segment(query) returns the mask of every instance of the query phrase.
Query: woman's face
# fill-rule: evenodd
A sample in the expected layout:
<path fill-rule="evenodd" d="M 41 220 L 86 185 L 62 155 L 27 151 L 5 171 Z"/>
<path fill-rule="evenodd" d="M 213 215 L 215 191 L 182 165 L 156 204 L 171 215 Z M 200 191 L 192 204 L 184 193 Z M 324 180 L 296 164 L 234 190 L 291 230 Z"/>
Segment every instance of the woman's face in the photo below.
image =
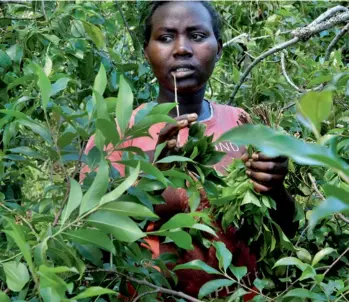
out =
<path fill-rule="evenodd" d="M 192 93 L 197 91 L 204 86 L 212 73 L 216 62 L 221 55 L 222 45 L 221 41 L 217 41 L 213 31 L 211 16 L 205 7 L 200 2 L 169 2 L 157 8 L 152 17 L 152 30 L 149 42 L 145 49 L 145 54 L 161 86 L 173 91 L 174 87 L 173 73 L 176 77 L 178 93 Z"/>

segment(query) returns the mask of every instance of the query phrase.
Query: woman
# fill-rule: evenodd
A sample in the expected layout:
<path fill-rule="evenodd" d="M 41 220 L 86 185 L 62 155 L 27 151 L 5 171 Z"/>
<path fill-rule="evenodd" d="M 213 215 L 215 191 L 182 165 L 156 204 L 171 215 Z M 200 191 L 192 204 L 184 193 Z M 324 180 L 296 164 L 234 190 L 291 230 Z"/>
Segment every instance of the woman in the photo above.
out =
<path fill-rule="evenodd" d="M 139 147 L 151 155 L 154 151 L 157 144 L 167 142 L 167 147 L 162 155 L 168 154 L 179 143 L 184 144 L 188 136 L 188 130 L 191 123 L 198 121 L 206 124 L 206 135 L 214 134 L 215 139 L 228 130 L 240 124 L 249 117 L 243 110 L 210 102 L 204 98 L 206 84 L 222 54 L 222 43 L 219 18 L 213 8 L 206 2 L 162 2 L 153 3 L 151 12 L 146 21 L 144 37 L 144 53 L 159 83 L 159 90 L 158 103 L 174 102 L 175 98 L 174 83 L 174 76 L 176 80 L 180 116 L 178 118 L 175 110 L 169 114 L 178 120 L 177 124 L 158 124 L 151 127 L 149 131 L 151 138 L 139 138 L 132 141 L 132 145 Z M 245 154 L 245 148 L 239 147 L 231 142 L 225 142 L 217 146 L 217 150 L 226 152 L 226 156 L 214 167 L 223 173 L 226 166 L 231 162 L 232 158 L 243 158 L 248 169 L 246 173 L 250 177 L 256 191 L 272 196 L 278 205 L 274 216 L 286 233 L 290 233 L 294 210 L 294 203 L 282 184 L 288 171 L 287 159 L 282 157 L 276 158 L 269 158 L 261 154 L 253 154 L 251 159 Z M 218 236 L 234 254 L 235 265 L 247 267 L 253 280 L 256 268 L 256 257 L 239 237 L 237 232 L 232 228 L 225 234 L 221 231 Z M 186 192 L 182 190 L 176 190 L 169 188 L 162 194 L 167 204 L 157 206 L 155 211 L 161 218 L 160 224 L 175 214 L 185 211 L 188 206 Z M 190 295 L 197 296 L 199 290 L 202 285 L 214 277 L 201 271 L 185 270 L 180 270 L 176 272 L 179 278 L 178 289 Z M 184 263 L 196 259 L 200 259 L 212 266 L 217 267 L 214 247 L 206 248 L 194 243 L 195 250 L 181 253 L 178 263 Z M 160 243 L 158 237 L 148 241 L 155 257 L 165 252 L 172 252 L 177 253 L 177 248 L 172 244 L 166 244 Z M 113 162 L 120 159 L 120 153 L 115 153 L 108 158 Z M 89 141 L 87 152 L 93 147 L 93 140 Z M 207 202 L 203 200 L 200 208 L 207 206 Z M 221 291 L 220 295 L 226 295 L 225 291 Z M 134 114 L 141 108 L 137 108 Z"/>

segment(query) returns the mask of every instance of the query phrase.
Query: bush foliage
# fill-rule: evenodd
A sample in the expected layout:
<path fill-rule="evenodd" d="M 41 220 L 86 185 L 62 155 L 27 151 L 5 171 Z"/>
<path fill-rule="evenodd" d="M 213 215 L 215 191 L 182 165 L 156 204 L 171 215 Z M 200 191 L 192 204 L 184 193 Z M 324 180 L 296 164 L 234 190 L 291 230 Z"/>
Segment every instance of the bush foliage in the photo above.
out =
<path fill-rule="evenodd" d="M 241 145 L 251 145 L 269 155 L 287 155 L 290 159 L 290 173 L 285 184 L 297 201 L 297 218 L 299 228 L 294 238 L 288 238 L 267 214 L 274 202 L 254 194 L 243 177 L 238 179 L 244 186 L 236 187 L 240 166 L 235 162 L 228 177 L 223 179 L 210 166 L 220 158 L 210 138 L 203 136 L 201 125 L 191 128 L 191 138 L 179 154 L 152 161 L 140 148 L 122 148 L 123 143 L 135 137 L 146 136 L 151 124 L 174 121 L 166 114 L 173 108 L 172 104 L 157 105 L 154 101 L 158 88 L 153 75 L 142 54 L 142 23 L 147 11 L 145 2 L 26 1 L 28 2 L 0 2 L 0 131 L 1 138 L 0 161 L 0 301 L 124 301 L 127 297 L 132 301 L 152 301 L 170 296 L 179 301 L 219 301 L 209 295 L 225 286 L 232 286 L 231 295 L 222 301 L 238 301 L 251 292 L 256 294 L 253 301 L 349 301 L 349 199 L 349 37 L 344 35 L 330 54 L 329 60 L 325 60 L 326 49 L 340 29 L 335 27 L 286 49 L 286 69 L 295 84 L 302 89 L 311 89 L 322 83 L 325 88 L 320 92 L 298 93 L 282 76 L 279 52 L 267 58 L 254 68 L 234 100 L 234 105 L 242 107 L 251 114 L 255 124 L 232 129 L 220 138 Z M 334 4 L 329 2 L 215 2 L 224 22 L 224 52 L 207 87 L 207 98 L 220 103 L 226 103 L 245 69 L 259 55 L 277 44 L 289 40 L 291 30 L 310 23 Z M 258 277 L 252 285 L 245 281 L 246 267 L 233 267 L 231 254 L 222 242 L 214 242 L 220 266 L 219 271 L 198 260 L 168 270 L 166 265 L 174 260 L 167 254 L 153 260 L 150 251 L 139 245 L 147 234 L 144 227 L 147 222 L 157 220 L 152 207 L 162 202 L 161 193 L 168 186 L 188 189 L 191 212 L 177 214 L 161 227 L 157 234 L 171 240 L 181 249 L 192 249 L 192 239 L 216 234 L 211 218 L 228 209 L 233 215 L 225 219 L 240 228 L 244 217 L 255 228 L 248 241 L 261 246 Z M 198 269 L 220 276 L 204 285 L 195 299 L 170 290 L 176 282 L 175 271 L 184 268 Z M 106 156 L 114 150 L 123 150 L 124 177 L 112 166 Z M 204 188 L 212 204 L 212 213 L 196 212 L 200 188 Z M 135 126 L 128 127 L 132 109 L 143 103 L 147 105 L 137 114 Z M 96 147 L 84 155 L 87 140 L 95 134 Z M 91 170 L 83 181 L 79 181 L 80 171 L 85 164 Z M 166 164 L 170 169 L 160 171 L 159 164 Z M 121 132 L 114 131 L 116 119 Z M 191 171 L 200 176 L 193 180 Z M 129 290 L 132 283 L 136 293 Z M 162 151 L 159 145 L 156 154 Z"/>

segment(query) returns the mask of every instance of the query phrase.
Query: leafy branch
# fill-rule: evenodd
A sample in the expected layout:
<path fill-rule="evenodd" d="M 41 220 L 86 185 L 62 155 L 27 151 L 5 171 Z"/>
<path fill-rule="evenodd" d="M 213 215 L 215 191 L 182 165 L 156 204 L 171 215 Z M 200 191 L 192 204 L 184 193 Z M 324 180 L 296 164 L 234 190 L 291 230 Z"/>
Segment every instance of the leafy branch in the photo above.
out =
<path fill-rule="evenodd" d="M 91 273 L 98 272 L 103 272 L 111 274 L 115 274 L 127 279 L 140 285 L 143 285 L 155 289 L 154 291 L 143 293 L 146 294 L 151 294 L 157 292 L 158 292 L 175 296 L 185 299 L 192 302 L 202 302 L 202 301 L 192 297 L 182 292 L 177 291 L 169 289 L 159 286 L 153 284 L 145 280 L 140 280 L 136 278 L 127 275 L 119 272 L 115 270 L 107 269 L 95 269 L 86 271 Z M 135 299 L 139 299 L 142 295 L 140 295 Z"/>
<path fill-rule="evenodd" d="M 242 75 L 239 82 L 236 86 L 228 102 L 229 106 L 232 104 L 238 91 L 242 85 L 245 81 L 247 77 L 255 66 L 267 57 L 271 55 L 289 47 L 301 41 L 306 41 L 315 35 L 323 31 L 333 27 L 338 24 L 345 22 L 349 19 L 349 10 L 342 6 L 337 6 L 327 11 L 321 15 L 315 20 L 307 26 L 295 29 L 291 34 L 295 37 L 283 43 L 277 45 L 265 52 L 259 56 L 250 64 L 246 70 Z M 343 33 L 338 37 L 338 34 L 329 46 L 330 51 L 347 30 L 345 26 Z M 338 11 L 345 11 L 342 13 L 335 15 Z M 332 17 L 329 19 L 327 18 Z"/>

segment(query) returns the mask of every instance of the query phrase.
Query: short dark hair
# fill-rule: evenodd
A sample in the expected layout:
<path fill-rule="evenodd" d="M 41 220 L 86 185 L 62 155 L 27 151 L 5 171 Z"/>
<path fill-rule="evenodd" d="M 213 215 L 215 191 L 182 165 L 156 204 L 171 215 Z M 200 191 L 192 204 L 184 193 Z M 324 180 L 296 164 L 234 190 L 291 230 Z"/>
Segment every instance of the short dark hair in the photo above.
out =
<path fill-rule="evenodd" d="M 143 36 L 143 47 L 147 46 L 150 39 L 152 28 L 152 17 L 155 11 L 161 6 L 172 1 L 152 1 L 148 6 L 148 10 L 149 12 L 145 19 L 144 25 Z M 214 34 L 217 40 L 217 41 L 221 39 L 221 30 L 222 24 L 220 16 L 212 5 L 207 1 L 194 1 L 200 3 L 206 8 L 210 15 Z"/>

